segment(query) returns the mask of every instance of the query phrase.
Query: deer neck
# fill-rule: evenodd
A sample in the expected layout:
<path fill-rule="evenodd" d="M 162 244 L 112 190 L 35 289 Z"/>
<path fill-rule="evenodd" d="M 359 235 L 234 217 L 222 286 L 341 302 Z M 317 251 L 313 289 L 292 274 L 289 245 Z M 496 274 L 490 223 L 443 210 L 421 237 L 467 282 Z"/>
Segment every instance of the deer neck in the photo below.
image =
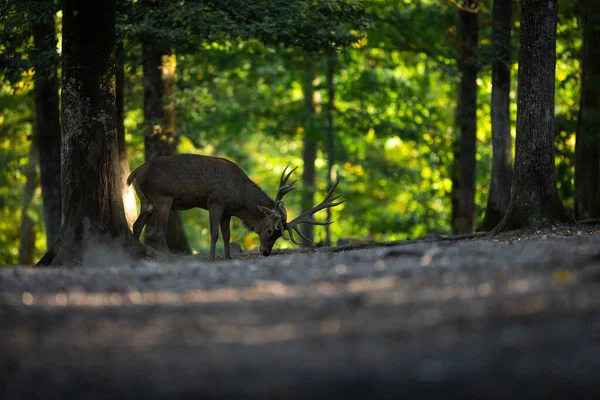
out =
<path fill-rule="evenodd" d="M 269 208 L 273 209 L 275 206 L 275 202 L 266 195 L 266 199 L 263 199 L 259 202 L 253 201 L 249 201 L 246 206 L 239 211 L 236 216 L 241 219 L 245 226 L 250 230 L 256 233 L 260 233 L 263 225 L 266 219 L 265 214 L 259 209 L 258 205 Z"/>

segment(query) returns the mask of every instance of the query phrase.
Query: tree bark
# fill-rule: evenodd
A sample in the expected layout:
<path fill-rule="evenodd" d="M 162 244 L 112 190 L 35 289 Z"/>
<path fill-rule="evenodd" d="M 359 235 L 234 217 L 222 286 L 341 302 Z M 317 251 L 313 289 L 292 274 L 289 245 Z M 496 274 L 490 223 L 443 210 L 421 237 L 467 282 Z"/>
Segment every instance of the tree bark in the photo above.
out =
<path fill-rule="evenodd" d="M 458 207 L 457 218 L 458 233 L 468 233 L 473 232 L 475 225 L 475 193 L 476 171 L 476 134 L 477 126 L 476 121 L 477 99 L 477 70 L 476 52 L 478 41 L 478 15 L 476 11 L 478 0 L 467 0 L 465 5 L 473 11 L 459 10 L 461 33 L 459 72 L 461 78 L 459 86 L 459 117 L 460 135 L 459 188 L 457 194 Z"/>
<path fill-rule="evenodd" d="M 510 113 L 510 87 L 512 7 L 512 0 L 495 0 L 493 7 L 492 47 L 494 54 L 492 69 L 492 84 L 491 117 L 493 157 L 491 177 L 486 211 L 485 216 L 478 229 L 480 231 L 490 231 L 499 224 L 507 210 L 509 206 L 512 175 L 512 151 L 510 130 L 511 126 Z"/>
<path fill-rule="evenodd" d="M 47 250 L 51 249 L 58 236 L 61 224 L 61 130 L 59 118 L 59 84 L 57 72 L 58 67 L 57 42 L 53 13 L 47 9 L 38 12 L 32 24 L 32 30 L 36 52 L 33 58 L 35 72 L 34 81 L 37 139 L 39 158 Z M 36 0 L 36 7 L 47 7 L 48 2 Z"/>
<path fill-rule="evenodd" d="M 584 31 L 582 49 L 582 70 L 580 107 L 579 111 L 576 138 L 575 171 L 575 217 L 579 219 L 600 218 L 600 212 L 600 66 L 597 61 L 600 57 L 600 26 L 598 22 L 600 18 L 600 5 L 598 1 L 588 0 L 580 0 L 583 12 L 582 18 Z"/>
<path fill-rule="evenodd" d="M 62 224 L 59 236 L 53 247 L 37 264 L 46 265 L 81 265 L 84 259 L 92 250 L 102 248 L 104 254 L 115 254 L 117 247 L 132 244 L 132 237 L 128 229 L 124 211 L 121 191 L 116 120 L 115 77 L 115 0 L 65 0 L 63 9 L 62 120 Z"/>
<path fill-rule="evenodd" d="M 335 84 L 334 80 L 335 76 L 336 61 L 336 57 L 334 53 L 328 55 L 327 76 L 327 80 L 329 97 L 327 107 L 328 132 L 327 137 L 327 147 L 328 169 L 328 173 L 327 177 L 328 181 L 328 191 L 334 183 L 333 168 L 335 161 L 335 140 L 334 123 L 333 119 L 335 108 Z M 326 236 L 325 245 L 329 247 L 332 243 L 331 226 L 330 224 L 325 226 L 326 230 Z M 332 208 L 327 208 L 327 214 L 326 221 L 331 224 Z"/>
<path fill-rule="evenodd" d="M 154 37 L 146 37 L 142 43 L 144 96 L 144 118 L 146 126 L 145 133 L 145 158 L 147 162 L 157 157 L 175 154 L 177 143 L 175 125 L 174 92 L 176 61 L 174 52 L 160 43 Z M 181 217 L 179 211 L 171 210 L 167 226 L 167 243 L 171 252 L 176 253 L 191 253 Z M 156 243 L 156 218 L 153 216 L 146 226 L 145 235 L 145 243 L 154 247 Z"/>
<path fill-rule="evenodd" d="M 130 174 L 130 170 L 125 138 L 124 115 L 124 87 L 125 83 L 124 62 L 124 52 L 122 43 L 118 43 L 116 47 L 116 102 L 117 124 L 117 133 L 119 154 L 120 176 L 124 207 L 127 221 L 129 227 L 131 230 L 137 216 L 137 209 L 134 192 L 132 186 L 127 185 L 127 178 Z"/>
<path fill-rule="evenodd" d="M 34 139 L 31 144 L 29 159 L 26 167 L 25 174 L 27 180 L 25 184 L 20 231 L 20 241 L 18 263 L 21 265 L 34 265 L 36 228 L 35 221 L 30 217 L 28 212 L 31 206 L 35 191 L 39 184 L 37 171 L 38 159 L 37 140 Z"/>
<path fill-rule="evenodd" d="M 506 214 L 500 224 L 494 229 L 494 233 L 521 228 L 535 228 L 559 222 L 571 222 L 572 219 L 559 198 L 556 186 L 556 174 L 554 156 L 554 129 L 555 64 L 556 48 L 557 0 L 522 0 L 521 5 L 518 99 L 515 171 L 510 204 Z"/>
<path fill-rule="evenodd" d="M 315 118 L 318 108 L 320 112 L 320 93 L 314 90 L 315 73 L 310 59 L 304 64 L 304 75 L 303 86 L 304 104 L 307 115 L 303 141 L 303 168 L 302 181 L 303 185 L 301 203 L 303 213 L 313 207 L 316 190 L 316 168 L 315 164 L 318 148 L 315 129 Z M 304 247 L 310 247 L 314 245 L 314 225 L 308 224 L 301 224 L 300 228 L 303 235 L 311 240 L 309 241 L 302 239 L 302 243 Z M 310 57 L 306 54 L 305 57 Z"/>

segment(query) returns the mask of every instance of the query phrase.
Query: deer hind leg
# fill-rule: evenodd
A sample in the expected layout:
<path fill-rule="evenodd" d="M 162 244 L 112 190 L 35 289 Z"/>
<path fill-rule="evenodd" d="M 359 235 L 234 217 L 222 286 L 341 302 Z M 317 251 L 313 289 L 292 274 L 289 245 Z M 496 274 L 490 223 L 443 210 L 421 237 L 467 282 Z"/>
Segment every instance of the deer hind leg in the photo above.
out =
<path fill-rule="evenodd" d="M 159 203 L 157 203 L 152 211 L 156 214 L 156 230 L 157 250 L 165 253 L 170 254 L 170 251 L 166 239 L 166 233 L 170 210 L 172 205 L 172 199 L 165 199 Z"/>
<path fill-rule="evenodd" d="M 133 226 L 134 241 L 138 244 L 141 233 L 144 227 L 147 223 L 152 215 L 153 206 L 146 203 L 142 203 L 141 210 L 140 214 L 134 223 Z"/>
<path fill-rule="evenodd" d="M 140 214 L 136 220 L 133 225 L 134 243 L 139 243 L 139 239 L 141 235 L 142 231 L 144 227 L 147 223 L 152 215 L 153 211 L 153 206 L 146 197 L 140 187 L 136 178 L 133 178 L 133 186 L 137 195 L 140 200 L 141 206 Z"/>

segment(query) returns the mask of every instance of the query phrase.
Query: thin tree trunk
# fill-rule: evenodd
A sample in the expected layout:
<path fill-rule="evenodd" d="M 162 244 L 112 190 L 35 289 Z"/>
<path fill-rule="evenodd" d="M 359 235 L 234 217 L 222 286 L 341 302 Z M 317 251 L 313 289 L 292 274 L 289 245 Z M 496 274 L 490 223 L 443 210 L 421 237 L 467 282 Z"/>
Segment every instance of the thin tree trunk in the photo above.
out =
<path fill-rule="evenodd" d="M 127 227 L 123 205 L 121 189 L 116 121 L 115 74 L 115 16 L 116 0 L 64 0 L 63 20 L 62 148 L 62 224 L 60 234 L 53 247 L 37 264 L 72 265 L 98 261 L 94 256 L 115 256 L 118 250 L 132 244 L 132 237 Z"/>
<path fill-rule="evenodd" d="M 558 196 L 556 181 L 554 138 L 554 116 L 555 68 L 557 12 L 557 0 L 521 0 L 520 47 L 519 52 L 517 130 L 516 144 L 515 171 L 511 201 L 507 212 L 501 223 L 494 229 L 494 233 L 509 230 L 530 227 L 547 226 L 557 222 L 572 222 L 571 218 Z"/>
<path fill-rule="evenodd" d="M 459 188 L 457 195 L 458 204 L 457 223 L 459 233 L 473 233 L 475 221 L 475 193 L 476 171 L 476 134 L 477 126 L 476 121 L 477 99 L 477 69 L 476 52 L 478 40 L 478 15 L 476 11 L 478 0 L 468 0 L 466 5 L 474 11 L 459 10 L 461 31 L 459 70 L 461 78 L 459 88 L 460 105 L 459 110 L 460 141 Z"/>
<path fill-rule="evenodd" d="M 27 180 L 24 189 L 24 196 L 22 210 L 22 216 L 20 230 L 20 241 L 18 263 L 22 265 L 30 265 L 34 264 L 35 250 L 36 227 L 35 222 L 29 215 L 28 211 L 30 210 L 35 191 L 39 184 L 37 171 L 38 159 L 37 140 L 33 140 L 31 144 L 29 159 L 26 167 L 25 174 Z"/>
<path fill-rule="evenodd" d="M 589 0 L 581 0 L 583 14 L 582 18 L 584 30 L 582 49 L 582 64 L 581 95 L 577 129 L 575 164 L 575 217 L 579 219 L 600 218 L 600 66 L 597 61 L 600 57 L 600 10 L 600 5 L 597 1 Z"/>
<path fill-rule="evenodd" d="M 492 168 L 489 192 L 485 216 L 478 230 L 483 231 L 490 231 L 499 224 L 507 210 L 510 200 L 510 194 L 512 175 L 512 152 L 510 130 L 511 126 L 510 115 L 510 83 L 511 51 L 512 0 L 495 0 L 493 10 L 493 21 L 492 46 L 494 53 L 494 58 L 492 66 L 492 88 L 491 111 L 492 139 L 493 155 Z"/>
<path fill-rule="evenodd" d="M 32 27 L 35 49 L 35 55 L 33 59 L 35 70 L 34 81 L 37 139 L 39 158 L 47 250 L 51 249 L 58 236 L 61 224 L 61 130 L 59 116 L 59 84 L 57 72 L 59 60 L 56 50 L 57 46 L 56 32 L 53 13 L 47 10 L 36 14 Z M 48 2 L 36 0 L 36 7 L 49 7 Z"/>
<path fill-rule="evenodd" d="M 334 183 L 333 168 L 335 161 L 335 138 L 333 117 L 335 109 L 335 84 L 334 80 L 335 76 L 336 61 L 336 57 L 334 53 L 328 55 L 327 81 L 329 97 L 327 107 L 328 132 L 327 139 L 328 176 L 327 174 L 328 184 L 328 191 Z M 325 245 L 330 247 L 332 242 L 331 227 L 330 225 L 326 225 L 326 236 Z M 327 208 L 327 217 L 326 222 L 331 223 L 331 208 Z"/>
<path fill-rule="evenodd" d="M 124 86 L 125 82 L 124 63 L 124 52 L 122 43 L 118 43 L 116 49 L 116 101 L 117 123 L 117 132 L 119 152 L 120 177 L 125 213 L 129 228 L 132 229 L 133 224 L 137 216 L 137 209 L 134 192 L 132 186 L 127 185 L 127 178 L 130 174 L 130 170 L 125 138 L 124 115 Z"/>
<path fill-rule="evenodd" d="M 458 226 L 460 182 L 460 134 L 456 134 L 459 130 L 459 122 L 458 117 L 460 114 L 460 98 L 458 98 L 455 113 L 455 124 L 453 130 L 454 133 L 452 143 L 453 160 L 450 172 L 450 177 L 452 185 L 451 194 L 451 224 L 452 232 L 456 234 L 460 231 Z"/>
<path fill-rule="evenodd" d="M 316 140 L 315 123 L 315 117 L 318 108 L 320 112 L 320 93 L 314 90 L 315 74 L 311 60 L 307 60 L 304 66 L 304 71 L 303 90 L 305 110 L 307 114 L 306 122 L 303 140 L 303 168 L 302 181 L 303 185 L 302 192 L 302 211 L 306 211 L 314 205 L 314 201 L 316 190 L 316 168 L 315 164 L 318 148 L 318 144 Z M 308 224 L 301 224 L 300 228 L 303 235 L 311 240 L 309 241 L 302 239 L 303 246 L 310 247 L 314 245 L 314 225 Z"/>
<path fill-rule="evenodd" d="M 148 37 L 144 40 L 142 48 L 143 55 L 144 93 L 144 117 L 146 125 L 145 136 L 145 158 L 147 162 L 157 157 L 176 154 L 177 138 L 175 129 L 174 84 L 176 65 L 176 60 L 174 52 L 159 44 L 156 39 Z M 173 253 L 191 253 L 179 211 L 171 210 L 167 228 L 167 244 Z M 146 226 L 145 235 L 145 243 L 151 246 L 156 246 L 156 218 L 152 217 Z"/>

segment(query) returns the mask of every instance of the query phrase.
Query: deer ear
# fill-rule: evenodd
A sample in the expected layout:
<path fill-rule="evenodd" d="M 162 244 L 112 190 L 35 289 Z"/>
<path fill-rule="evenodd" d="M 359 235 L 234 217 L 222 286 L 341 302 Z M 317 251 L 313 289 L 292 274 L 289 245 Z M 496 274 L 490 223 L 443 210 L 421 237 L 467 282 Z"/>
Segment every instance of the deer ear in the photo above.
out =
<path fill-rule="evenodd" d="M 273 210 L 270 209 L 266 207 L 259 205 L 257 205 L 258 209 L 266 215 L 268 216 L 273 214 Z"/>

